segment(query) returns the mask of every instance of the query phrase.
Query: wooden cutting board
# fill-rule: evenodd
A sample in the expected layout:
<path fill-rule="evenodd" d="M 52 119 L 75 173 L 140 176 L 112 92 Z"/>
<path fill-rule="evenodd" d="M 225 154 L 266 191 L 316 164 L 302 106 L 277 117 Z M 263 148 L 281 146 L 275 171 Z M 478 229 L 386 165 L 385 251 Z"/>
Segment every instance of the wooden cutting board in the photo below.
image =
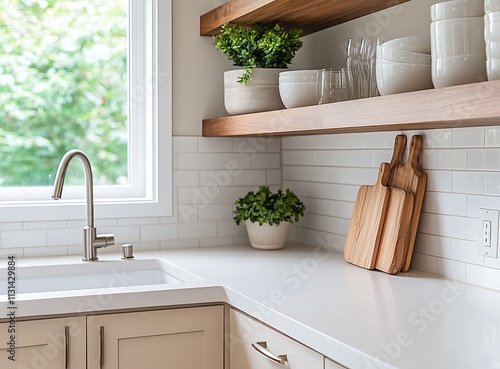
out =
<path fill-rule="evenodd" d="M 419 156 L 422 146 L 422 137 L 418 135 L 414 135 L 411 139 L 409 157 L 403 166 L 403 151 L 395 148 L 399 145 L 397 140 L 406 142 L 406 136 L 399 134 L 396 138 L 394 155 L 391 160 L 390 167 L 390 174 L 388 182 L 388 186 L 412 192 L 414 197 L 413 211 L 411 217 L 405 262 L 401 270 L 405 272 L 409 269 L 413 252 L 423 202 L 427 181 L 427 176 L 422 170 L 419 161 Z"/>
<path fill-rule="evenodd" d="M 413 213 L 414 197 L 412 192 L 394 188 L 390 188 L 391 193 L 387 209 L 377 257 L 374 268 L 389 274 L 397 274 L 404 266 L 406 261 L 408 240 L 412 213 Z"/>
<path fill-rule="evenodd" d="M 372 186 L 366 185 L 360 187 L 356 199 L 344 250 L 344 257 L 346 261 L 364 268 L 370 269 L 374 268 L 388 203 L 390 196 L 390 189 L 382 184 L 387 181 L 390 171 L 390 165 L 387 163 L 382 163 L 379 170 L 377 182 Z"/>
<path fill-rule="evenodd" d="M 397 274 L 403 267 L 406 260 L 409 232 L 411 217 L 413 210 L 414 197 L 412 191 L 407 191 L 397 188 L 390 188 L 391 192 L 380 242 L 378 255 L 376 261 L 375 268 L 389 274 Z M 402 161 L 403 155 L 406 148 L 406 136 L 398 135 L 395 140 L 393 155 L 391 162 Z M 387 183 L 382 184 L 387 185 Z"/>

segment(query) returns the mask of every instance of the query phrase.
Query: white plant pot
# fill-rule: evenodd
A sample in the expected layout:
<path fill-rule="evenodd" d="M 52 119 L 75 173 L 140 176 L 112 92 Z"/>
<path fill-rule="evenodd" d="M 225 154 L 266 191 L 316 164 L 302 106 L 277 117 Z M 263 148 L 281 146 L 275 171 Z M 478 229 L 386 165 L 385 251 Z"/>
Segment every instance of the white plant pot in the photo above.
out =
<path fill-rule="evenodd" d="M 227 113 L 231 115 L 235 115 L 283 109 L 285 108 L 281 100 L 279 92 L 279 73 L 285 70 L 277 68 L 256 68 L 252 74 L 252 80 L 245 84 L 236 82 L 240 76 L 244 74 L 244 69 L 231 70 L 224 73 L 224 102 Z"/>
<path fill-rule="evenodd" d="M 274 225 L 264 224 L 260 227 L 259 223 L 254 223 L 247 219 L 245 223 L 252 248 L 261 249 L 265 249 L 269 250 L 276 249 L 280 249 L 285 246 L 291 222 L 281 222 L 278 226 Z"/>

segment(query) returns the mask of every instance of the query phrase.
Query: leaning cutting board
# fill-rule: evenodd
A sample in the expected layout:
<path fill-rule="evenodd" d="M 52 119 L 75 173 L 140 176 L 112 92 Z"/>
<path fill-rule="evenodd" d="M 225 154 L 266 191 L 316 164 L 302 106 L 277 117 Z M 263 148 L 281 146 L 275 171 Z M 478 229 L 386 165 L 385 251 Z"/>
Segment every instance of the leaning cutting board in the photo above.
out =
<path fill-rule="evenodd" d="M 402 269 L 406 261 L 407 249 L 411 218 L 413 211 L 414 197 L 412 192 L 392 187 L 384 224 L 375 265 L 375 268 L 389 274 L 396 274 Z M 395 140 L 393 156 L 391 162 L 397 160 L 401 161 L 406 147 L 406 136 L 398 135 Z M 387 185 L 387 183 L 382 184 Z"/>
<path fill-rule="evenodd" d="M 369 269 L 373 269 L 375 264 L 387 208 L 390 196 L 390 189 L 382 184 L 387 181 L 390 171 L 390 165 L 387 163 L 382 163 L 379 169 L 377 182 L 373 186 L 365 185 L 360 187 L 356 199 L 344 250 L 344 257 L 347 262 Z"/>
<path fill-rule="evenodd" d="M 414 197 L 413 211 L 411 217 L 405 264 L 401 270 L 405 272 L 409 269 L 413 252 L 423 202 L 427 181 L 427 176 L 422 170 L 419 161 L 419 156 L 422 145 L 422 137 L 418 135 L 414 135 L 411 139 L 409 157 L 403 166 L 403 154 L 395 151 L 390 164 L 390 176 L 387 184 L 392 187 L 412 192 Z M 403 136 L 406 143 L 406 136 L 398 135 L 396 138 L 395 148 L 398 144 L 398 142 Z"/>
<path fill-rule="evenodd" d="M 413 209 L 414 197 L 412 192 L 394 188 L 390 188 L 391 193 L 388 205 L 387 206 L 386 215 L 375 265 L 375 269 L 382 271 L 389 274 L 395 274 L 402 270 L 406 262 L 407 250 L 411 220 Z"/>

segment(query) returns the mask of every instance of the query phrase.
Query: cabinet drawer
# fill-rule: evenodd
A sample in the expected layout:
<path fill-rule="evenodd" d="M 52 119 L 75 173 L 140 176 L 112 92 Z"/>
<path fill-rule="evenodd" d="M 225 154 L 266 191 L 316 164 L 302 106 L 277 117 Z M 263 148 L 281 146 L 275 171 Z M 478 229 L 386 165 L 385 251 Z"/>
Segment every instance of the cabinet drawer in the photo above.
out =
<path fill-rule="evenodd" d="M 276 369 L 280 367 L 294 369 L 323 369 L 323 356 L 276 331 L 234 310 L 230 310 L 230 317 L 229 357 L 230 365 L 230 369 Z M 276 355 L 286 355 L 288 364 L 282 365 L 273 361 L 262 354 L 251 346 L 258 342 L 266 342 L 268 351 Z"/>

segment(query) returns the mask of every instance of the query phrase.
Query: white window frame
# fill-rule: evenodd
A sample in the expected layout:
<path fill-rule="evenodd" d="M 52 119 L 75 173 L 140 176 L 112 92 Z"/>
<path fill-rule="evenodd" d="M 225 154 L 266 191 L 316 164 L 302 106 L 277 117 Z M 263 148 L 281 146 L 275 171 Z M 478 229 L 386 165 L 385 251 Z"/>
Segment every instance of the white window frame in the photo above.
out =
<path fill-rule="evenodd" d="M 135 98 L 147 100 L 148 109 L 129 109 L 129 118 L 131 122 L 129 142 L 132 137 L 141 141 L 141 145 L 129 145 L 129 172 L 136 176 L 145 176 L 136 182 L 132 177 L 129 186 L 94 186 L 94 202 L 96 218 L 118 218 L 164 216 L 172 216 L 172 0 L 132 0 L 129 4 L 132 17 L 139 19 L 151 16 L 152 28 L 147 28 L 139 22 L 132 21 L 129 26 L 147 30 L 145 34 L 134 32 L 139 37 L 128 42 L 135 43 L 134 53 L 145 53 L 146 49 L 144 38 L 151 40 L 151 51 L 146 54 L 151 56 L 143 60 L 129 56 L 129 85 L 136 86 L 137 78 L 147 77 L 137 89 L 129 87 L 129 103 Z M 77 220 L 85 218 L 85 191 L 83 182 L 81 186 L 64 186 L 62 200 L 56 201 L 51 199 L 52 187 L 0 188 L 0 222 Z M 74 160 L 84 171 L 78 159 Z M 138 51 L 137 45 L 145 49 Z M 137 168 L 144 169 L 138 174 Z M 151 163 L 147 167 L 143 163 Z"/>

